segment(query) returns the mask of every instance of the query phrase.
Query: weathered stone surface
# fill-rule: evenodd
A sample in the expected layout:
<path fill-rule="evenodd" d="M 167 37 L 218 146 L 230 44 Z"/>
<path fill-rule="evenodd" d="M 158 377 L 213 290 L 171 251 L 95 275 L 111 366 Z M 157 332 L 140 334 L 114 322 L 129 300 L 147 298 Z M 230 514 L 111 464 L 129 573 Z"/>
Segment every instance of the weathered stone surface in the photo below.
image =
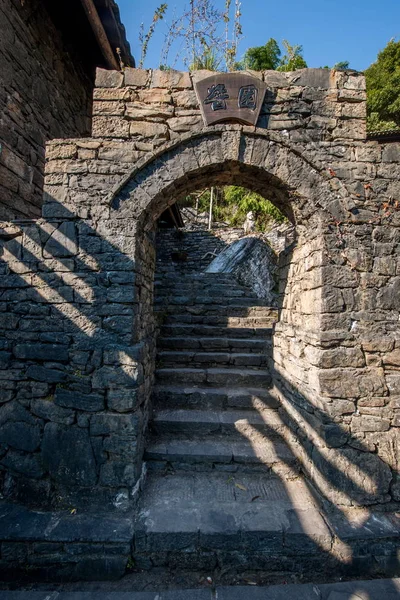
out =
<path fill-rule="evenodd" d="M 0 443 L 3 443 L 15 449 L 30 452 L 35 451 L 39 446 L 41 438 L 41 434 L 39 425 L 32 425 L 25 422 L 6 422 L 1 426 L 0 435 Z"/>
<path fill-rule="evenodd" d="M 54 403 L 57 405 L 63 407 L 92 412 L 97 412 L 103 410 L 105 404 L 104 397 L 96 394 L 82 394 L 66 389 L 58 388 L 56 392 Z"/>
<path fill-rule="evenodd" d="M 274 300 L 274 296 L 273 289 L 275 285 L 274 277 L 275 267 L 275 258 L 273 253 L 269 247 L 260 240 L 254 237 L 245 237 L 232 244 L 217 256 L 206 269 L 206 273 L 232 273 L 239 282 L 251 288 L 255 293 L 258 298 L 262 298 L 268 303 L 272 304 Z"/>
<path fill-rule="evenodd" d="M 42 453 L 43 463 L 53 479 L 70 487 L 76 486 L 89 487 L 97 483 L 97 474 L 94 456 L 88 432 L 77 427 L 66 427 L 53 423 L 49 423 L 45 426 L 42 447 Z"/>
<path fill-rule="evenodd" d="M 63 257 L 69 257 L 77 254 L 77 246 L 75 226 L 74 222 L 64 222 L 56 229 L 47 242 L 44 248 L 44 258 Z"/>
<path fill-rule="evenodd" d="M 96 71 L 96 79 L 95 86 L 101 88 L 101 87 L 110 88 L 117 88 L 122 87 L 124 77 L 122 73 L 116 71 L 112 71 L 99 68 Z"/>
<path fill-rule="evenodd" d="M 149 138 L 156 137 L 166 138 L 167 136 L 168 129 L 166 125 L 161 123 L 157 123 L 142 121 L 135 121 L 130 123 L 129 127 L 130 135 L 132 136 L 139 135 L 143 137 Z"/>
<path fill-rule="evenodd" d="M 38 479 L 44 476 L 46 470 L 44 467 L 39 454 L 28 454 L 14 450 L 9 450 L 6 455 L 0 461 L 3 466 L 13 474 L 19 473 L 29 478 Z"/>
<path fill-rule="evenodd" d="M 137 435 L 139 424 L 139 418 L 137 415 L 111 414 L 100 414 L 96 415 L 93 415 L 90 420 L 90 434 L 94 436 L 99 435 L 110 435 L 116 433 L 119 435 L 124 435 L 128 434 Z"/>
<path fill-rule="evenodd" d="M 68 425 L 72 425 L 75 420 L 75 414 L 73 411 L 65 409 L 61 407 L 56 405 L 53 400 L 47 400 L 37 399 L 32 402 L 31 406 L 32 412 L 40 418 L 62 424 Z"/>
<path fill-rule="evenodd" d="M 102 465 L 100 472 L 100 483 L 105 486 L 116 487 L 123 485 L 130 486 L 135 483 L 135 474 L 134 465 L 130 463 L 119 461 L 108 461 L 106 464 Z"/>
<path fill-rule="evenodd" d="M 152 71 L 151 83 L 150 87 L 153 88 L 180 89 L 191 88 L 192 84 L 189 73 L 185 72 L 176 71 L 172 69 L 165 70 L 165 71 L 156 69 Z"/>
<path fill-rule="evenodd" d="M 66 362 L 69 357 L 68 347 L 60 344 L 39 344 L 35 343 L 29 344 L 16 344 L 14 351 L 15 356 L 20 359 L 37 360 L 44 360 L 58 362 Z"/>
<path fill-rule="evenodd" d="M 358 370 L 350 369 L 328 369 L 319 373 L 319 379 L 322 395 L 329 396 L 335 398 L 352 398 L 370 395 L 377 396 L 382 396 L 387 390 L 387 389 L 382 369 L 374 369 L 369 369 Z"/>
<path fill-rule="evenodd" d="M 26 376 L 35 380 L 44 382 L 49 383 L 60 383 L 66 379 L 66 373 L 60 370 L 52 368 L 48 368 L 37 365 L 33 365 L 27 368 Z M 49 357 L 53 360 L 53 356 L 50 353 Z"/>
<path fill-rule="evenodd" d="M 320 452 L 317 448 L 312 452 L 313 468 L 313 476 L 323 493 L 327 493 L 336 502 L 340 504 L 350 504 L 370 505 L 384 501 L 387 496 L 392 477 L 390 469 L 378 456 L 365 452 L 358 452 L 354 449 L 346 448 L 339 451 L 331 449 Z M 329 488 L 333 488 L 330 493 Z"/>
<path fill-rule="evenodd" d="M 129 389 L 127 390 L 122 389 L 118 390 L 109 390 L 108 395 L 107 404 L 108 408 L 114 411 L 119 412 L 129 412 L 136 408 L 138 402 L 139 396 L 137 391 Z"/>
<path fill-rule="evenodd" d="M 133 86 L 144 87 L 147 85 L 149 77 L 149 71 L 143 69 L 129 68 L 124 68 L 124 82 L 125 86 Z"/>

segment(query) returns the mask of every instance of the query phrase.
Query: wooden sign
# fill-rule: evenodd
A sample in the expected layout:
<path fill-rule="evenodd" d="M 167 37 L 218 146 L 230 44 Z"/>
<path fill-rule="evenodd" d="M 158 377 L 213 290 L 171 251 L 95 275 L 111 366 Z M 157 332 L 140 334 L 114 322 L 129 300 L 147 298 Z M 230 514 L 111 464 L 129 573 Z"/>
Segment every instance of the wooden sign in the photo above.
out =
<path fill-rule="evenodd" d="M 267 87 L 261 80 L 245 73 L 236 72 L 234 73 L 218 73 L 195 83 L 195 89 L 205 125 L 210 125 L 229 121 L 256 126 Z"/>

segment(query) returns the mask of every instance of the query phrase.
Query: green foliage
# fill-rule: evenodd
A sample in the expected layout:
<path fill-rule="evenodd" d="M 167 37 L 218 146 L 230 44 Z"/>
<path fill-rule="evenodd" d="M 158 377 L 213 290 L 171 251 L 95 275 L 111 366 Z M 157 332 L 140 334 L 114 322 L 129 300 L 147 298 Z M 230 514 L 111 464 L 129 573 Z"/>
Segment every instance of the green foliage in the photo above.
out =
<path fill-rule="evenodd" d="M 300 45 L 291 45 L 287 40 L 283 40 L 283 45 L 285 49 L 286 53 L 281 59 L 280 64 L 277 68 L 278 71 L 282 71 L 286 72 L 293 71 L 298 69 L 307 68 L 307 64 L 304 59 L 302 55 L 303 51 L 303 47 Z"/>
<path fill-rule="evenodd" d="M 256 222 L 257 229 L 261 231 L 272 221 L 283 222 L 285 218 L 278 208 L 268 200 L 256 193 L 241 187 L 235 186 L 226 186 L 224 189 L 224 202 L 228 218 L 228 222 L 232 225 L 243 225 L 248 212 L 253 212 Z"/>
<path fill-rule="evenodd" d="M 306 68 L 307 65 L 302 55 L 303 49 L 301 45 L 291 45 L 287 40 L 283 40 L 283 46 L 286 54 L 281 58 L 282 53 L 277 42 L 274 38 L 270 38 L 264 46 L 255 47 L 249 48 L 246 52 L 242 61 L 236 64 L 236 69 L 250 69 L 259 71 L 266 70 L 291 71 L 298 69 Z"/>
<path fill-rule="evenodd" d="M 214 50 L 208 46 L 204 39 L 202 42 L 203 46 L 203 51 L 201 55 L 194 58 L 194 60 L 189 67 L 190 71 L 205 69 L 205 70 L 216 71 L 218 70 L 220 64 L 220 60 Z"/>
<path fill-rule="evenodd" d="M 377 61 L 370 66 L 365 72 L 367 87 L 367 103 L 368 129 L 382 130 L 400 127 L 400 42 L 395 42 L 392 38 L 387 45 L 378 55 Z"/>
<path fill-rule="evenodd" d="M 333 66 L 333 69 L 338 70 L 346 70 L 350 69 L 350 65 L 349 61 L 340 61 Z"/>
<path fill-rule="evenodd" d="M 247 50 L 242 61 L 242 68 L 256 70 L 256 71 L 269 70 L 275 70 L 279 66 L 281 53 L 279 46 L 276 40 L 271 37 L 264 46 L 252 47 Z"/>
<path fill-rule="evenodd" d="M 255 218 L 257 230 L 262 231 L 272 222 L 284 222 L 286 219 L 279 209 L 268 200 L 258 194 L 238 186 L 227 186 L 220 188 L 214 188 L 213 221 L 225 222 L 232 226 L 243 226 L 248 212 L 253 212 Z M 210 190 L 207 189 L 200 193 L 197 192 L 188 196 L 185 200 L 180 202 L 180 206 L 188 206 L 195 207 L 197 204 L 198 213 L 204 213 L 209 211 L 210 201 Z"/>

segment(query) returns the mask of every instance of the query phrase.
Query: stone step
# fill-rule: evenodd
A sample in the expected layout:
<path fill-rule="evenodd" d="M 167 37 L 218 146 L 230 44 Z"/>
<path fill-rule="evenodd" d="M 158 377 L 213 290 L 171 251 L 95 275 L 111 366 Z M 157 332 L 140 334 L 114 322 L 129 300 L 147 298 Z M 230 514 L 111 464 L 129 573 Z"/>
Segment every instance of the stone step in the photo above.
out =
<path fill-rule="evenodd" d="M 192 273 L 186 274 L 181 276 L 181 281 L 188 282 L 204 281 L 205 282 L 209 281 L 226 282 L 236 282 L 236 280 L 231 273 L 211 273 L 202 272 L 198 273 Z M 160 276 L 156 272 L 154 279 L 155 282 L 172 282 L 172 283 L 176 282 L 176 273 L 164 274 Z"/>
<path fill-rule="evenodd" d="M 212 314 L 234 314 L 239 311 L 250 311 L 250 314 L 264 312 L 259 307 L 271 309 L 266 305 L 264 300 L 256 298 L 249 298 L 245 297 L 237 298 L 227 298 L 222 305 L 215 302 L 215 298 L 211 297 L 207 298 L 194 295 L 189 296 L 170 297 L 167 299 L 161 299 L 157 298 L 154 304 L 154 308 L 155 312 L 164 311 L 175 313 L 188 311 L 196 314 L 200 314 L 207 311 Z M 271 314 L 269 309 L 266 314 Z M 221 295 L 218 300 L 221 301 Z"/>
<path fill-rule="evenodd" d="M 164 324 L 193 324 L 216 325 L 223 325 L 226 327 L 233 327 L 238 328 L 242 327 L 249 328 L 272 328 L 278 319 L 273 315 L 269 316 L 266 312 L 265 316 L 254 316 L 238 315 L 234 316 L 217 314 L 213 315 L 206 312 L 206 314 L 200 315 L 194 315 L 189 313 L 183 314 L 172 314 L 158 313 Z"/>
<path fill-rule="evenodd" d="M 160 367 L 168 367 L 181 366 L 211 368 L 223 365 L 228 368 L 233 368 L 249 366 L 253 368 L 263 368 L 267 366 L 268 358 L 266 354 L 256 353 L 241 353 L 219 352 L 192 352 L 187 350 L 185 351 L 160 351 L 157 355 L 157 362 Z"/>
<path fill-rule="evenodd" d="M 179 471 L 166 475 L 153 473 L 149 475 L 138 509 L 138 515 L 135 527 L 135 548 L 133 558 L 137 565 L 172 567 L 173 562 L 182 569 L 215 567 L 273 571 L 303 573 L 306 565 L 311 570 L 324 564 L 332 546 L 333 536 L 303 479 L 299 478 L 282 482 L 280 478 L 258 473 L 195 472 L 187 473 Z"/>
<path fill-rule="evenodd" d="M 280 406 L 279 401 L 265 389 L 261 388 L 239 388 L 223 387 L 219 388 L 195 386 L 190 387 L 183 385 L 179 386 L 165 385 L 156 385 L 153 390 L 153 399 L 156 405 L 165 408 L 210 408 L 224 410 L 235 408 L 254 408 L 258 410 L 265 408 L 270 408 L 274 409 Z"/>
<path fill-rule="evenodd" d="M 198 302 L 195 298 L 192 301 L 186 300 L 181 303 L 165 305 L 159 304 L 154 306 L 154 311 L 167 313 L 170 315 L 187 315 L 188 313 L 192 315 L 210 315 L 234 317 L 266 317 L 276 319 L 277 315 L 276 309 L 266 306 L 264 302 L 259 300 L 259 304 L 251 298 L 247 304 L 245 299 L 233 299 L 231 303 L 228 298 L 225 304 L 216 304 L 213 302 L 206 304 Z"/>
<path fill-rule="evenodd" d="M 190 338 L 194 337 L 203 338 L 221 338 L 229 340 L 234 339 L 264 338 L 270 342 L 273 330 L 272 327 L 247 327 L 243 326 L 234 328 L 234 326 L 229 327 L 218 325 L 197 324 L 179 323 L 162 325 L 160 330 L 162 338 L 175 338 L 179 337 Z"/>
<path fill-rule="evenodd" d="M 198 436 L 194 439 L 176 434 L 172 437 L 167 435 L 159 435 L 151 440 L 145 451 L 144 457 L 150 470 L 165 471 L 169 469 L 191 471 L 208 471 L 213 470 L 229 472 L 236 472 L 240 471 L 276 474 L 286 479 L 298 476 L 300 471 L 299 463 L 286 444 L 274 439 L 263 437 L 257 440 L 249 440 L 238 434 L 234 436 L 215 435 L 204 437 Z"/>
<path fill-rule="evenodd" d="M 207 297 L 214 297 L 221 298 L 221 296 L 231 298 L 250 297 L 257 297 L 256 294 L 247 288 L 234 286 L 234 285 L 223 284 L 203 285 L 205 284 L 191 285 L 177 285 L 169 287 L 163 286 L 155 286 L 155 297 L 158 299 L 164 299 L 169 297 L 191 295 L 199 295 Z"/>
<path fill-rule="evenodd" d="M 263 386 L 268 387 L 271 382 L 271 377 L 269 371 L 256 369 L 236 369 L 232 368 L 228 369 L 218 368 L 203 369 L 197 368 L 163 368 L 156 370 L 156 379 L 157 383 L 166 383 L 171 384 L 184 383 L 188 385 L 209 385 L 214 387 L 221 386 L 258 387 Z"/>
<path fill-rule="evenodd" d="M 150 423 L 151 430 L 157 433 L 167 433 L 171 434 L 180 433 L 187 435 L 232 434 L 239 434 L 243 438 L 257 442 L 265 438 L 270 439 L 278 437 L 283 433 L 285 427 L 277 411 L 266 409 L 261 412 L 254 410 L 236 410 L 232 409 L 228 411 L 220 410 L 172 409 L 156 410 Z"/>
<path fill-rule="evenodd" d="M 248 353 L 257 352 L 264 353 L 271 348 L 270 340 L 259 338 L 240 338 L 218 337 L 191 337 L 178 336 L 174 337 L 158 337 L 157 346 L 164 350 L 173 350 L 177 351 L 190 350 L 217 351 L 240 352 Z"/>

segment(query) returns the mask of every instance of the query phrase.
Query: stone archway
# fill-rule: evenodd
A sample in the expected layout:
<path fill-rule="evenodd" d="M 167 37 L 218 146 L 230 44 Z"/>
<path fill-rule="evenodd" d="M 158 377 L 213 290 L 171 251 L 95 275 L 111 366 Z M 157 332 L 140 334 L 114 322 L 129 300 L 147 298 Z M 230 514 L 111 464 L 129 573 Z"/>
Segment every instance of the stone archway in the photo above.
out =
<path fill-rule="evenodd" d="M 331 185 L 330 177 L 320 165 L 316 166 L 295 147 L 263 132 L 249 132 L 240 127 L 222 126 L 178 140 L 139 163 L 112 194 L 110 218 L 114 230 L 118 229 L 118 222 L 135 230 L 135 267 L 140 274 L 142 288 L 150 289 L 154 270 L 152 242 L 149 234 L 156 219 L 168 206 L 191 191 L 206 184 L 231 184 L 244 186 L 272 200 L 296 224 L 297 238 L 295 247 L 281 269 L 282 296 L 280 313 L 273 340 L 273 359 L 274 383 L 281 398 L 285 417 L 291 432 L 308 435 L 313 444 L 324 449 L 317 457 L 295 441 L 293 445 L 314 483 L 331 499 L 346 504 L 355 502 L 370 504 L 383 499 L 382 489 L 388 486 L 388 471 L 375 455 L 369 463 L 353 448 L 337 452 L 331 448 L 346 448 L 348 435 L 331 420 L 332 405 L 340 392 L 336 391 L 341 375 L 324 370 L 325 365 L 333 368 L 347 350 L 332 350 L 328 341 L 331 336 L 349 336 L 349 320 L 343 294 L 355 285 L 351 265 L 332 266 L 332 234 L 339 220 L 352 216 L 347 203 L 349 194 L 344 184 Z M 147 356 L 154 355 L 152 335 L 154 327 L 149 316 L 152 311 L 151 296 L 147 295 L 139 300 L 139 321 L 148 325 L 141 328 L 137 341 L 148 346 Z M 324 472 L 329 464 L 332 472 L 331 481 L 326 481 Z M 347 476 L 341 478 L 342 469 L 347 469 Z M 350 404 L 345 402 L 344 411 L 349 410 Z M 352 346 L 349 355 L 358 351 Z"/>
<path fill-rule="evenodd" d="M 4 395 L 6 406 L 4 417 L 10 448 L 1 459 L 11 483 L 7 488 L 22 494 L 26 481 L 50 503 L 65 487 L 77 503 L 93 499 L 92 486 L 112 505 L 122 505 L 139 490 L 144 436 L 147 427 L 154 362 L 154 325 L 151 308 L 154 263 L 153 222 L 163 209 L 187 191 L 212 181 L 239 184 L 267 196 L 297 225 L 297 244 L 281 269 L 283 301 L 274 336 L 274 380 L 292 430 L 302 442 L 296 450 L 312 480 L 338 503 L 371 504 L 399 498 L 398 467 L 396 396 L 399 382 L 392 370 L 397 364 L 395 323 L 399 313 L 395 300 L 399 285 L 395 256 L 398 249 L 398 219 L 393 201 L 397 194 L 396 151 L 365 140 L 363 79 L 359 75 L 310 70 L 292 82 L 292 75 L 261 74 L 272 86 L 257 128 L 223 124 L 203 129 L 192 84 L 193 75 L 157 72 L 99 73 L 91 140 L 59 140 L 49 143 L 46 193 L 42 221 L 21 226 L 20 236 L 5 244 L 4 260 L 12 319 L 3 324 L 14 328 L 4 360 L 11 373 Z M 19 409 L 18 385 L 30 390 L 25 413 Z M 30 435 L 28 445 L 14 435 L 15 424 Z M 383 199 L 395 209 L 391 212 L 382 203 Z"/>

